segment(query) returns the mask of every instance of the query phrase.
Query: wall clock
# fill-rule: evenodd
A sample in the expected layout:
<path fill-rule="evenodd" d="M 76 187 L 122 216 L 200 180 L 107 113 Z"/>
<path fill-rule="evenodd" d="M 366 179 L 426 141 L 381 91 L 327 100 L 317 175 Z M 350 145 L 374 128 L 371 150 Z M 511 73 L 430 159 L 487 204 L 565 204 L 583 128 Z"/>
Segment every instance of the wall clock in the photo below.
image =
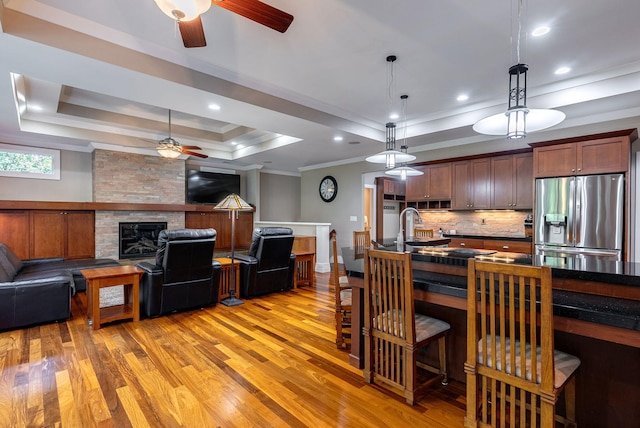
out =
<path fill-rule="evenodd" d="M 335 178 L 331 176 L 325 176 L 321 181 L 319 187 L 319 193 L 322 200 L 326 202 L 330 202 L 334 200 L 337 195 L 338 189 L 337 182 Z"/>

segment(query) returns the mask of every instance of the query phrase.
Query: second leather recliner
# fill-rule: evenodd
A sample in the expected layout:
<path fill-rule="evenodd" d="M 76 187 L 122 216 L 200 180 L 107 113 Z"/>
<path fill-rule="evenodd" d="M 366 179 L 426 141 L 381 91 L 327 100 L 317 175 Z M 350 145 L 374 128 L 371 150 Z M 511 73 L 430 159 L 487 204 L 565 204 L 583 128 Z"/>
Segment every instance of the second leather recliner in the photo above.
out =
<path fill-rule="evenodd" d="M 265 227 L 254 229 L 252 241 L 248 255 L 239 255 L 235 256 L 240 265 L 240 297 L 249 298 L 292 288 L 293 284 L 295 264 L 295 256 L 292 252 L 294 237 L 292 229 L 284 227 Z"/>

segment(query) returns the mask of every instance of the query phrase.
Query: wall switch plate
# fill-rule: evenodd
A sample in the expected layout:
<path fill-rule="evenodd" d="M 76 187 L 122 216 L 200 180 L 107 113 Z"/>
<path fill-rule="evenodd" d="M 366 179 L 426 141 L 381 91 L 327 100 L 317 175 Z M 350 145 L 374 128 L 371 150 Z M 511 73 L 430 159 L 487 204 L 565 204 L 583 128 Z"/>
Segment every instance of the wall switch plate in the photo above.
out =
<path fill-rule="evenodd" d="M 350 216 L 350 221 L 353 222 L 357 222 L 357 216 Z"/>

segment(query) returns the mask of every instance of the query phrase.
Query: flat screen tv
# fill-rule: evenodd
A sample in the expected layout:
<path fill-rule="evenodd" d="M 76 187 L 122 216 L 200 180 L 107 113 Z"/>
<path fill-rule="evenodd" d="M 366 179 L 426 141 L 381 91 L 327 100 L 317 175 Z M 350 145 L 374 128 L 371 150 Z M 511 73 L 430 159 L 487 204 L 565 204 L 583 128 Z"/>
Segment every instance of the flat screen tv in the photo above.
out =
<path fill-rule="evenodd" d="M 228 195 L 232 193 L 240 194 L 240 175 L 208 172 L 193 170 L 188 170 L 186 180 L 186 199 L 188 204 L 216 204 L 221 201 Z"/>

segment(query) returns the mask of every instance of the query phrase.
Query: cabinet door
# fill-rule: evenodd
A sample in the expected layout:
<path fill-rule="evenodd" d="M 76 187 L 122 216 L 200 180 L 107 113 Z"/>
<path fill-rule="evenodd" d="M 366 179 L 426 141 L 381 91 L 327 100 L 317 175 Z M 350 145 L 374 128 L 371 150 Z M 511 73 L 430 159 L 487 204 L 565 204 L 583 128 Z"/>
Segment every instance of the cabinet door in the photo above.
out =
<path fill-rule="evenodd" d="M 29 212 L 26 210 L 4 210 L 0 212 L 0 242 L 5 243 L 20 259 L 27 259 L 30 257 L 29 250 Z"/>
<path fill-rule="evenodd" d="M 534 148 L 534 177 L 540 177 L 568 176 L 576 174 L 576 147 L 575 143 L 562 144 Z"/>
<path fill-rule="evenodd" d="M 509 155 L 505 156 L 500 156 L 491 158 L 491 173 L 492 177 L 491 182 L 491 197 L 492 195 L 491 207 L 498 209 L 508 209 L 513 208 L 515 182 L 514 181 L 514 163 L 513 156 Z"/>
<path fill-rule="evenodd" d="M 443 163 L 441 164 L 429 165 L 426 172 L 428 183 L 427 181 L 428 189 L 427 198 L 431 200 L 450 200 L 452 195 L 451 182 L 452 182 L 451 175 L 451 163 Z"/>
<path fill-rule="evenodd" d="M 428 175 L 426 167 L 419 167 L 415 168 L 425 173 L 423 175 L 410 177 L 407 179 L 405 188 L 406 198 L 409 201 L 422 201 L 427 199 L 428 185 Z"/>
<path fill-rule="evenodd" d="M 65 215 L 63 211 L 45 210 L 32 210 L 30 217 L 30 251 L 29 258 L 65 257 L 65 252 L 66 229 L 65 222 Z"/>
<path fill-rule="evenodd" d="M 64 257 L 69 259 L 90 258 L 95 258 L 95 216 L 93 211 L 69 211 L 64 214 L 66 231 L 65 234 L 66 245 Z"/>
<path fill-rule="evenodd" d="M 192 229 L 201 229 L 213 227 L 212 222 L 212 217 L 207 215 L 211 213 L 197 212 L 185 212 L 185 227 Z"/>
<path fill-rule="evenodd" d="M 486 209 L 490 207 L 490 169 L 491 167 L 489 158 L 470 161 L 470 179 L 471 209 Z"/>
<path fill-rule="evenodd" d="M 452 172 L 453 182 L 452 189 L 453 187 L 452 197 L 452 209 L 461 210 L 465 210 L 470 208 L 471 200 L 469 182 L 470 182 L 469 161 L 453 162 L 452 165 Z"/>
<path fill-rule="evenodd" d="M 616 173 L 627 171 L 630 157 L 630 152 L 629 143 L 627 138 L 610 138 L 606 139 L 596 140 L 576 143 L 577 159 L 576 175 L 587 174 Z"/>
<path fill-rule="evenodd" d="M 252 239 L 253 227 L 253 212 L 241 212 L 238 219 L 236 220 L 235 239 L 235 249 L 249 249 Z"/>
<path fill-rule="evenodd" d="M 533 153 L 525 153 L 523 154 L 518 154 L 513 156 L 514 160 L 513 164 L 514 166 L 514 194 L 513 207 L 517 209 L 532 209 L 534 201 L 533 158 Z"/>

